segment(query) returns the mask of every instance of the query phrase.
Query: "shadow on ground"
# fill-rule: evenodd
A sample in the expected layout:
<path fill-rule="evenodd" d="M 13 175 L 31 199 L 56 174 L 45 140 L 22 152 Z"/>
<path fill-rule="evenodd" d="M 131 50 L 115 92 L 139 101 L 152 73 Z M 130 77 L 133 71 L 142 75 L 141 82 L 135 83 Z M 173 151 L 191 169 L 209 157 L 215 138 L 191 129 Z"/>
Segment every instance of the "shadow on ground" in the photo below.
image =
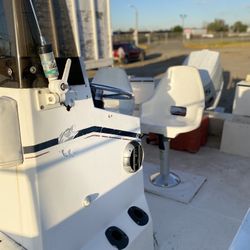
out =
<path fill-rule="evenodd" d="M 128 61 L 130 62 L 123 64 L 125 63 L 119 63 L 118 61 L 114 62 L 114 66 L 117 67 L 131 67 L 129 68 L 133 67 L 133 64 L 135 64 L 135 67 L 138 66 L 139 62 L 142 65 L 146 65 L 143 63 L 148 63 L 147 61 L 153 60 L 162 56 L 162 53 L 153 53 L 149 54 L 145 55 L 145 56 L 144 60 L 140 61 L 142 60 L 136 60 Z"/>
<path fill-rule="evenodd" d="M 162 54 L 160 53 L 151 53 L 153 54 L 149 54 L 145 56 L 145 60 L 151 60 L 162 56 Z"/>
<path fill-rule="evenodd" d="M 126 71 L 128 75 L 134 75 L 138 77 L 155 77 L 163 73 L 165 73 L 168 68 L 168 67 L 176 65 L 181 65 L 187 55 L 179 55 L 181 56 L 174 57 L 156 62 L 138 66 L 127 68 L 125 68 Z"/>

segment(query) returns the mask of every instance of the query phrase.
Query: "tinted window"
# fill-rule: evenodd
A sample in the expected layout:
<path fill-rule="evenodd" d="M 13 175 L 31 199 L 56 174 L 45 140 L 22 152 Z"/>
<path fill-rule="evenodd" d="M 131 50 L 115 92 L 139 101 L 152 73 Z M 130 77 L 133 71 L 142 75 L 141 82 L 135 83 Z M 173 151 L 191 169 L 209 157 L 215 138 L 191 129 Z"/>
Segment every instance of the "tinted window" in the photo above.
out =
<path fill-rule="evenodd" d="M 117 50 L 119 47 L 119 45 L 113 45 L 113 50 Z"/>
<path fill-rule="evenodd" d="M 128 44 L 122 44 L 122 47 L 126 52 L 129 48 Z"/>

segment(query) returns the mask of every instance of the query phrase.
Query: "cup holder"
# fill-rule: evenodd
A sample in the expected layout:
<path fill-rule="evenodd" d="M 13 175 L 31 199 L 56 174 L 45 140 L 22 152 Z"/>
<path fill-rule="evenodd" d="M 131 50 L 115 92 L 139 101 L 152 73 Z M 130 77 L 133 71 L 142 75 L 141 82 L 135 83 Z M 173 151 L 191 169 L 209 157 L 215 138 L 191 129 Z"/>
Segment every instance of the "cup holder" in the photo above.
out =
<path fill-rule="evenodd" d="M 113 226 L 110 226 L 105 232 L 105 234 L 110 244 L 120 250 L 126 248 L 129 242 L 129 238 L 128 237 L 122 230 L 117 227 Z"/>
<path fill-rule="evenodd" d="M 128 213 L 130 217 L 137 225 L 142 226 L 146 225 L 148 223 L 149 219 L 148 215 L 141 209 L 139 207 L 133 206 L 128 209 Z"/>

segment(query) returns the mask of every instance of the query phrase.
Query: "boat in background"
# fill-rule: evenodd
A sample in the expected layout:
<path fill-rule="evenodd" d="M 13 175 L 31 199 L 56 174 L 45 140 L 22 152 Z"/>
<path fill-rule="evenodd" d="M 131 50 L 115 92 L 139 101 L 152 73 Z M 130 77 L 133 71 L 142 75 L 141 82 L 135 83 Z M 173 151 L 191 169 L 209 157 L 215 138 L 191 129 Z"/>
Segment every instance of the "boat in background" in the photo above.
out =
<path fill-rule="evenodd" d="M 205 96 L 205 103 L 206 109 L 212 110 L 216 109 L 219 102 L 224 84 L 223 75 L 223 69 L 221 65 L 219 52 L 206 49 L 202 50 L 194 51 L 189 54 L 184 61 L 182 65 L 192 66 L 198 69 L 200 74 L 201 79 L 203 84 Z"/>

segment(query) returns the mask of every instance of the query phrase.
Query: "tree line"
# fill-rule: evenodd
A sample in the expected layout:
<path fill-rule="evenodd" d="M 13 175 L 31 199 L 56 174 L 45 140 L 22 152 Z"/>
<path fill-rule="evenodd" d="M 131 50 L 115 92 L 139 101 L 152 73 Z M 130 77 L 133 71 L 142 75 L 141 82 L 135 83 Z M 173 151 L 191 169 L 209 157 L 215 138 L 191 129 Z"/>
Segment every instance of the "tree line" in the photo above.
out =
<path fill-rule="evenodd" d="M 215 32 L 226 32 L 231 31 L 237 33 L 242 33 L 247 31 L 248 25 L 241 22 L 242 21 L 237 21 L 231 26 L 230 26 L 222 19 L 215 19 L 215 20 L 207 25 L 207 31 L 212 33 Z M 179 26 L 181 25 L 174 26 L 176 27 L 171 28 L 171 32 L 178 33 L 184 32 L 183 31 L 183 27 Z"/>

